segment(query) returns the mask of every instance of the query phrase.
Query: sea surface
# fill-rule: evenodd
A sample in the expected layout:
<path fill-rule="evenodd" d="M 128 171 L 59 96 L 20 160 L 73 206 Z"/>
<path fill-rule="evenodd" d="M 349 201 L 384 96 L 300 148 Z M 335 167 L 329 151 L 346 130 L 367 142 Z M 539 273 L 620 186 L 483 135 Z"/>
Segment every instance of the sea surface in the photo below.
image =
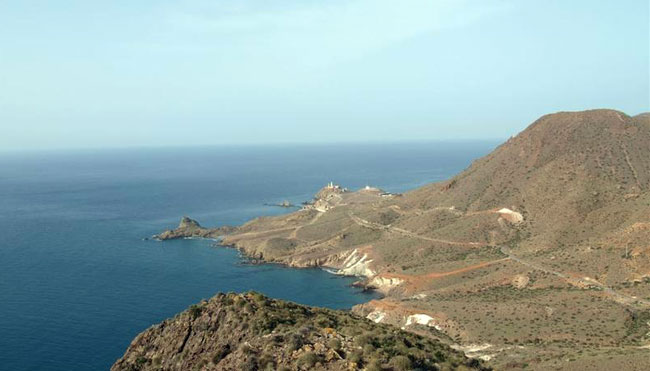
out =
<path fill-rule="evenodd" d="M 288 200 L 296 204 L 309 199 L 330 180 L 352 189 L 369 185 L 400 192 L 452 176 L 495 147 L 494 142 L 359 144 L 304 146 L 255 146 L 14 153 L 0 153 L 0 370 L 106 370 L 121 356 L 130 342 L 139 332 L 185 309 L 191 304 L 220 292 L 255 290 L 274 297 L 311 305 L 347 309 L 376 297 L 349 286 L 355 279 L 335 276 L 319 269 L 293 269 L 275 265 L 246 265 L 236 250 L 214 246 L 214 241 L 202 240 L 151 241 L 144 238 L 177 225 L 181 216 L 188 215 L 207 226 L 240 224 L 257 216 L 285 213 L 289 210 L 263 205 Z"/>

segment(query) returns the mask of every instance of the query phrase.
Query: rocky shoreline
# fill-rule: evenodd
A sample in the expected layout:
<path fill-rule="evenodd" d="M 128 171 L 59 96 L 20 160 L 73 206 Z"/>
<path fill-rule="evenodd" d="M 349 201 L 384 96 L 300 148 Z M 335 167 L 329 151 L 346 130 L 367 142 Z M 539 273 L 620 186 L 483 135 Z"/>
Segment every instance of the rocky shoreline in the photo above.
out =
<path fill-rule="evenodd" d="M 205 228 L 199 224 L 196 220 L 192 219 L 187 216 L 183 216 L 177 228 L 170 230 L 166 230 L 158 234 L 152 236 L 151 239 L 160 241 L 176 239 L 197 237 L 218 239 L 229 233 L 232 233 L 237 230 L 237 227 L 226 226 L 215 228 Z"/>
<path fill-rule="evenodd" d="M 214 246 L 237 249 L 250 264 L 279 264 L 291 268 L 321 268 L 332 274 L 359 278 L 353 286 L 378 292 L 384 294 L 382 290 L 383 284 L 373 284 L 372 271 L 368 272 L 357 268 L 363 265 L 363 258 L 355 258 L 356 250 L 349 254 L 341 254 L 314 259 L 296 259 L 292 260 L 278 259 L 267 259 L 264 254 L 241 245 L 236 242 L 223 242 L 229 234 L 237 233 L 239 227 L 226 226 L 211 228 L 204 227 L 197 221 L 187 216 L 183 216 L 177 228 L 164 231 L 151 237 L 152 240 L 161 241 L 178 239 L 199 238 L 216 240 L 219 242 Z"/>

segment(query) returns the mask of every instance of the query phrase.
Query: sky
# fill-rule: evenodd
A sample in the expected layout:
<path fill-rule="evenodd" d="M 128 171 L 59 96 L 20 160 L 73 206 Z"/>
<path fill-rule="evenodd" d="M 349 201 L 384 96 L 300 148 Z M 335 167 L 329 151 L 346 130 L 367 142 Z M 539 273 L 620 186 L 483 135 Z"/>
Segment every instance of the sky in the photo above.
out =
<path fill-rule="evenodd" d="M 511 0 L 319 0 L 182 0 L 56 1 L 0 0 L 0 150 L 213 145 L 488 139 L 508 138 L 545 113 L 611 107 L 632 115 L 650 110 L 650 14 L 648 0 Z"/>

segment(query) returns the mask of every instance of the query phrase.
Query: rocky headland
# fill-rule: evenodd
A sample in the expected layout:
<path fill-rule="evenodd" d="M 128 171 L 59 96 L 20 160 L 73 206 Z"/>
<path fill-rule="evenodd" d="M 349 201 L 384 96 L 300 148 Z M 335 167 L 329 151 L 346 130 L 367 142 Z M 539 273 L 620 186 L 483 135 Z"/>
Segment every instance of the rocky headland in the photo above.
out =
<path fill-rule="evenodd" d="M 166 240 L 184 238 L 208 238 L 217 239 L 226 234 L 235 232 L 237 228 L 235 227 L 226 226 L 215 228 L 203 228 L 197 221 L 185 216 L 183 216 L 177 228 L 171 230 L 167 230 L 159 234 L 152 236 L 152 239 L 159 240 Z"/>

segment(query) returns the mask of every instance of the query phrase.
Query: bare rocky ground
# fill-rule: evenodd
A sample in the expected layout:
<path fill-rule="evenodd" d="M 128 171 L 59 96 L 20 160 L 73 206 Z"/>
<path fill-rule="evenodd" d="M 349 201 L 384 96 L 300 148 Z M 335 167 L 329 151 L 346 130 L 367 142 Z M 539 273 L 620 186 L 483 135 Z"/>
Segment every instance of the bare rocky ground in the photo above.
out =
<path fill-rule="evenodd" d="M 237 228 L 196 229 L 192 224 L 167 233 L 167 239 L 188 236 L 224 237 L 222 243 L 239 248 L 253 258 L 299 267 L 320 266 L 360 277 L 366 285 L 386 293 L 385 298 L 356 307 L 353 311 L 378 323 L 386 323 L 442 341 L 499 369 L 610 369 L 613 364 L 626 369 L 650 369 L 650 115 L 630 116 L 612 109 L 548 114 L 449 181 L 432 184 L 401 195 L 387 195 L 373 188 L 349 193 L 341 188 L 325 188 L 319 192 L 312 207 L 283 216 L 256 219 Z"/>

